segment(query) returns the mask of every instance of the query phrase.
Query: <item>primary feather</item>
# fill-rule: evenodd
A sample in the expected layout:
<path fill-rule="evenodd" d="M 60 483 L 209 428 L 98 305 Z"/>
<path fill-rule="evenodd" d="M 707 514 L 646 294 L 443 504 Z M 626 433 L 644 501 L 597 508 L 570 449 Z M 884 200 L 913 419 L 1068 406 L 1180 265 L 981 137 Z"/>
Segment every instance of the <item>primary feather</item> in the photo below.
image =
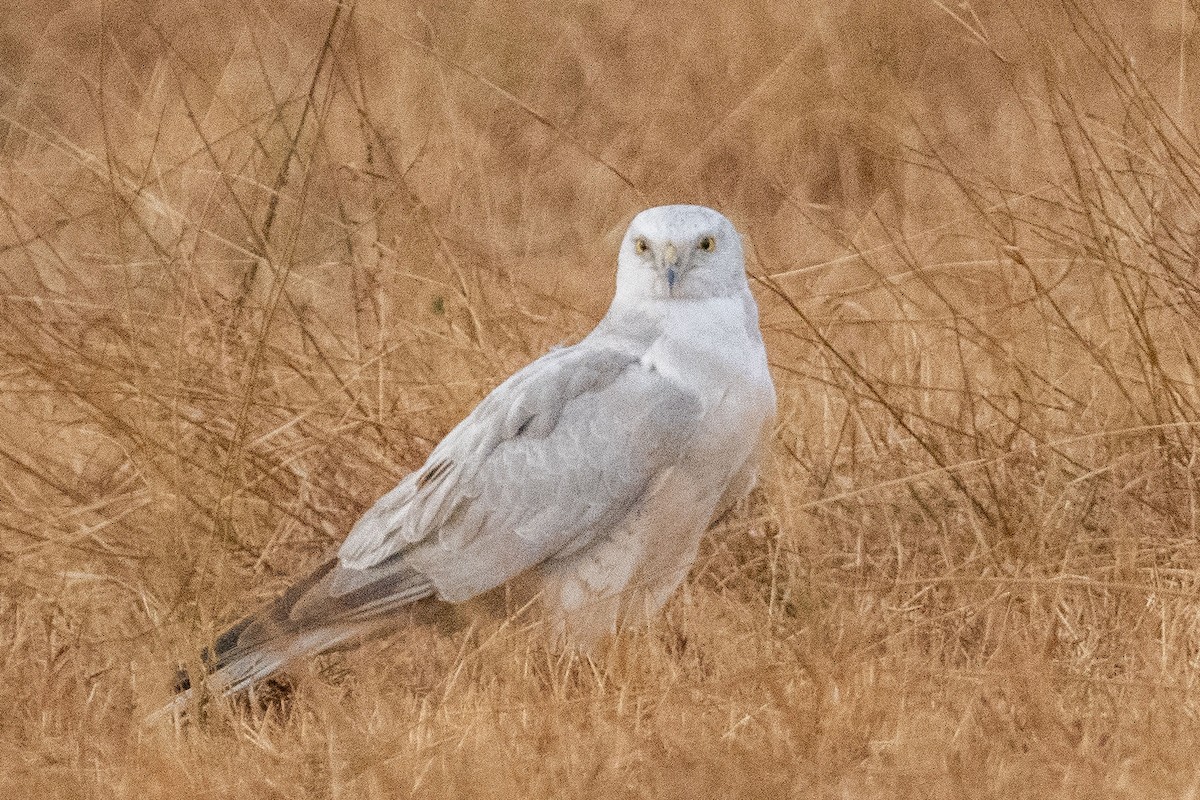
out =
<path fill-rule="evenodd" d="M 209 689 L 225 693 L 241 690 L 296 658 L 322 651 L 387 623 L 399 609 L 427 599 L 462 602 L 517 579 L 533 592 L 558 631 L 586 645 L 616 628 L 620 621 L 655 612 L 687 573 L 703 533 L 713 519 L 752 488 L 762 445 L 774 415 L 775 395 L 758 326 L 757 308 L 747 285 L 740 238 L 725 216 L 699 206 L 667 206 L 644 211 L 632 221 L 619 252 L 616 296 L 606 316 L 580 344 L 551 351 L 505 380 L 434 449 L 425 463 L 369 509 L 354 526 L 335 557 L 298 582 L 272 604 L 238 622 L 218 638 L 207 657 Z"/>

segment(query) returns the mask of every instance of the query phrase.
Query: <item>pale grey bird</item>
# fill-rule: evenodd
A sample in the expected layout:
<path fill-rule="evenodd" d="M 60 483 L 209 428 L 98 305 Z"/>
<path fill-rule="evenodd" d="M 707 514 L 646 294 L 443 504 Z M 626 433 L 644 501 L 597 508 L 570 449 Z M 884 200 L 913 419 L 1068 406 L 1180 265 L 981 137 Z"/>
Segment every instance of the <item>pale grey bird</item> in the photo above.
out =
<path fill-rule="evenodd" d="M 394 620 L 402 609 L 430 598 L 459 603 L 501 587 L 519 587 L 549 618 L 556 633 L 586 647 L 623 624 L 656 612 L 685 577 L 708 525 L 752 488 L 777 405 L 753 298 L 747 282 L 741 239 L 728 218 L 704 206 L 674 205 L 648 209 L 633 218 L 619 250 L 615 297 L 605 317 L 581 343 L 552 350 L 499 385 L 433 450 L 426 462 L 361 516 L 334 557 L 292 586 L 281 598 L 222 633 L 207 657 L 209 690 L 230 694 L 253 684 L 294 659 L 320 652 Z"/>

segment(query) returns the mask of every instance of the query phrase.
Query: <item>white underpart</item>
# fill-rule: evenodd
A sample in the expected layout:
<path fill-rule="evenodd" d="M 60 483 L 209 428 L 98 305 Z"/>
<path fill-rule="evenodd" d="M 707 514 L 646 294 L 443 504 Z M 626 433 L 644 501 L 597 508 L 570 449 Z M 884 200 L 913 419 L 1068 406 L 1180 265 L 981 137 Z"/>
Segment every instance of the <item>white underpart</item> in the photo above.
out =
<path fill-rule="evenodd" d="M 748 291 L 737 296 L 688 301 L 655 299 L 636 301 L 639 311 L 661 320 L 664 332 L 642 356 L 640 364 L 700 397 L 704 413 L 679 462 L 662 473 L 636 511 L 625 522 L 587 548 L 566 559 L 549 561 L 538 569 L 548 605 L 560 608 L 563 625 L 584 645 L 597 641 L 623 621 L 638 622 L 657 611 L 687 574 L 706 528 L 719 511 L 721 500 L 736 500 L 753 486 L 766 421 L 774 416 L 775 396 L 757 323 L 756 308 Z M 742 486 L 729 498 L 727 490 L 740 481 Z"/>

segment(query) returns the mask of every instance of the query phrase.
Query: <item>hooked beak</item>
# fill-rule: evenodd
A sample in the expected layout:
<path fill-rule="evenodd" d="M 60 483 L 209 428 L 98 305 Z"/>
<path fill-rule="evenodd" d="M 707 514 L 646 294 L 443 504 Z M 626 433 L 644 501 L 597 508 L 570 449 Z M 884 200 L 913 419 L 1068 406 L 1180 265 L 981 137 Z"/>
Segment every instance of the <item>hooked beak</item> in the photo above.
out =
<path fill-rule="evenodd" d="M 668 242 L 664 250 L 664 262 L 666 265 L 665 275 L 668 288 L 668 294 L 672 290 L 678 276 L 676 267 L 678 263 L 678 253 L 676 247 L 672 242 Z"/>

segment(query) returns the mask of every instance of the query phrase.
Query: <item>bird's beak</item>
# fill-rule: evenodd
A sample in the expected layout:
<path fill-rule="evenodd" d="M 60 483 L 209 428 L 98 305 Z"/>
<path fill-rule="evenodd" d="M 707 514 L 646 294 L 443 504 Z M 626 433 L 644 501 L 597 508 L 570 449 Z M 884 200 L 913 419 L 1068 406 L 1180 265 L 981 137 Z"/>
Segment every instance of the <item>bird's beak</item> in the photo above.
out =
<path fill-rule="evenodd" d="M 678 259 L 678 252 L 673 242 L 668 242 L 664 249 L 664 262 L 670 267 L 676 266 Z"/>
<path fill-rule="evenodd" d="M 668 287 L 668 294 L 672 290 L 677 278 L 678 251 L 672 242 L 668 242 L 664 250 L 663 258 L 666 266 L 665 275 Z"/>

